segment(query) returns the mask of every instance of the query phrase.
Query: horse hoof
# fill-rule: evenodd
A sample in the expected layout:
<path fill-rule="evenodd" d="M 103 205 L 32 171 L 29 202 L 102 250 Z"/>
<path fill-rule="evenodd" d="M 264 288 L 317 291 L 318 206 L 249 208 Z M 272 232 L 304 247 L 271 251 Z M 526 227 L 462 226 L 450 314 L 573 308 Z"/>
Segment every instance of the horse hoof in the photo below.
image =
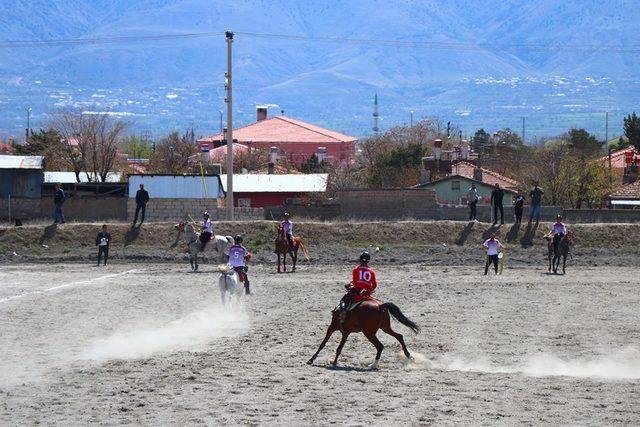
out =
<path fill-rule="evenodd" d="M 309 359 L 306 363 L 309 365 L 312 365 L 314 361 L 313 359 Z"/>
<path fill-rule="evenodd" d="M 373 370 L 377 370 L 378 368 L 378 359 L 371 364 L 367 366 L 367 368 Z"/>

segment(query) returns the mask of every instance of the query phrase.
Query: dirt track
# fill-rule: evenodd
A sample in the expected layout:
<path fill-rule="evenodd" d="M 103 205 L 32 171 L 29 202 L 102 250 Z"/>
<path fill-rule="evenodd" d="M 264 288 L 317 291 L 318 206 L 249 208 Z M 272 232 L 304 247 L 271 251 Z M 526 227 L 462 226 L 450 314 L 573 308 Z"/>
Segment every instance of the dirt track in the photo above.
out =
<path fill-rule="evenodd" d="M 0 424 L 86 424 L 90 422 L 160 424 L 209 423 L 312 424 L 349 423 L 376 424 L 583 424 L 640 423 L 637 382 L 640 377 L 640 329 L 637 322 L 637 268 L 573 268 L 567 276 L 552 276 L 537 268 L 510 268 L 504 277 L 480 276 L 478 267 L 382 266 L 379 270 L 381 300 L 394 302 L 424 329 L 416 336 L 394 321 L 394 328 L 403 334 L 416 360 L 406 364 L 394 339 L 381 334 L 385 347 L 379 372 L 362 369 L 373 360 L 374 348 L 361 336 L 350 337 L 337 369 L 328 366 L 339 337 L 334 337 L 313 367 L 305 364 L 323 336 L 329 314 L 349 276 L 349 266 L 302 266 L 297 274 L 275 275 L 270 267 L 252 268 L 254 295 L 247 300 L 245 311 L 225 312 L 218 304 L 210 264 L 199 274 L 186 273 L 185 264 L 126 264 L 97 268 L 77 264 L 0 266 L 0 317 L 3 331 L 0 341 L 4 353 L 0 366 Z"/>

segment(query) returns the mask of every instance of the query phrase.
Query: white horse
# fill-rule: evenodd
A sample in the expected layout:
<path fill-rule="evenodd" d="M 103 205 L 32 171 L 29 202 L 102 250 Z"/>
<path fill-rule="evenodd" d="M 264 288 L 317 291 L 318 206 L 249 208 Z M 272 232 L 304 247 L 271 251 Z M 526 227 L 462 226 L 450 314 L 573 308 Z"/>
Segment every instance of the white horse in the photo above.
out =
<path fill-rule="evenodd" d="M 192 224 L 182 222 L 176 225 L 176 227 L 179 231 L 184 232 L 187 245 L 189 252 L 192 271 L 198 271 L 198 253 L 203 253 L 207 254 L 218 261 L 226 262 L 225 255 L 228 255 L 228 249 L 233 243 L 233 238 L 230 236 L 214 235 L 206 245 L 203 252 L 202 245 L 199 239 L 200 233 L 196 232 Z"/>
<path fill-rule="evenodd" d="M 220 295 L 222 304 L 226 306 L 227 302 L 232 304 L 236 301 L 240 302 L 244 293 L 244 290 L 237 273 L 233 270 L 232 266 L 224 265 L 218 265 L 217 269 L 220 273 L 219 282 Z"/>

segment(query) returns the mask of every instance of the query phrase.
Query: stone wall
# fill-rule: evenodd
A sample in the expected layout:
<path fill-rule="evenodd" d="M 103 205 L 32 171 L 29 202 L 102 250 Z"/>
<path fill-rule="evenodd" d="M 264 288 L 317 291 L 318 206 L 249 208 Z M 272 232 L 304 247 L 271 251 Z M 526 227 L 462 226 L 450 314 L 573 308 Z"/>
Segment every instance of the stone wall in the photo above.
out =
<path fill-rule="evenodd" d="M 71 197 L 66 199 L 63 205 L 63 213 L 66 220 L 75 221 L 118 220 L 126 220 L 126 199 L 122 197 Z M 11 215 L 13 219 L 18 218 L 23 220 L 28 219 L 46 219 L 53 218 L 54 205 L 52 197 L 44 197 L 40 199 L 23 198 L 19 199 L 11 199 Z M 9 201 L 7 197 L 0 199 L 0 219 L 4 220 L 8 220 L 9 212 Z"/>
<path fill-rule="evenodd" d="M 640 210 L 624 209 L 610 209 L 586 210 L 565 209 L 564 214 L 566 221 L 572 223 L 627 223 L 640 222 Z"/>

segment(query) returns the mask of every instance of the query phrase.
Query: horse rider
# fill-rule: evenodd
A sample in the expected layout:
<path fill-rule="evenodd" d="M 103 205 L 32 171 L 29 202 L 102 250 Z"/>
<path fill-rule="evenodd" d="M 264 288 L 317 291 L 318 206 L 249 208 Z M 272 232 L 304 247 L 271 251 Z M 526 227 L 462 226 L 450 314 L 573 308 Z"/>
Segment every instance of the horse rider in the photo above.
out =
<path fill-rule="evenodd" d="M 550 233 L 553 237 L 553 243 L 554 253 L 558 252 L 560 242 L 565 235 L 567 234 L 567 230 L 565 225 L 562 220 L 562 216 L 557 214 L 556 220 L 551 229 Z"/>
<path fill-rule="evenodd" d="M 363 251 L 359 257 L 359 265 L 355 267 L 352 273 L 352 282 L 344 288 L 348 290 L 341 300 L 339 306 L 342 316 L 342 322 L 346 317 L 346 312 L 349 306 L 353 302 L 357 302 L 366 300 L 373 294 L 377 286 L 377 280 L 375 271 L 369 265 L 371 258 L 369 252 Z"/>
<path fill-rule="evenodd" d="M 285 212 L 283 216 L 283 219 L 280 225 L 281 225 L 283 229 L 289 245 L 289 250 L 292 251 L 294 247 L 293 236 L 292 231 L 293 223 L 290 219 L 290 214 Z"/>
<path fill-rule="evenodd" d="M 201 251 L 204 251 L 207 242 L 211 240 L 213 234 L 213 230 L 212 223 L 210 219 L 209 213 L 205 211 L 203 214 L 203 220 L 202 231 L 200 235 Z"/>
<path fill-rule="evenodd" d="M 239 235 L 234 236 L 234 244 L 229 249 L 229 256 L 228 265 L 230 265 L 238 275 L 241 282 L 244 282 L 245 290 L 245 294 L 250 294 L 249 281 L 247 273 L 249 268 L 244 263 L 250 261 L 252 255 L 242 244 L 244 239 Z"/>

